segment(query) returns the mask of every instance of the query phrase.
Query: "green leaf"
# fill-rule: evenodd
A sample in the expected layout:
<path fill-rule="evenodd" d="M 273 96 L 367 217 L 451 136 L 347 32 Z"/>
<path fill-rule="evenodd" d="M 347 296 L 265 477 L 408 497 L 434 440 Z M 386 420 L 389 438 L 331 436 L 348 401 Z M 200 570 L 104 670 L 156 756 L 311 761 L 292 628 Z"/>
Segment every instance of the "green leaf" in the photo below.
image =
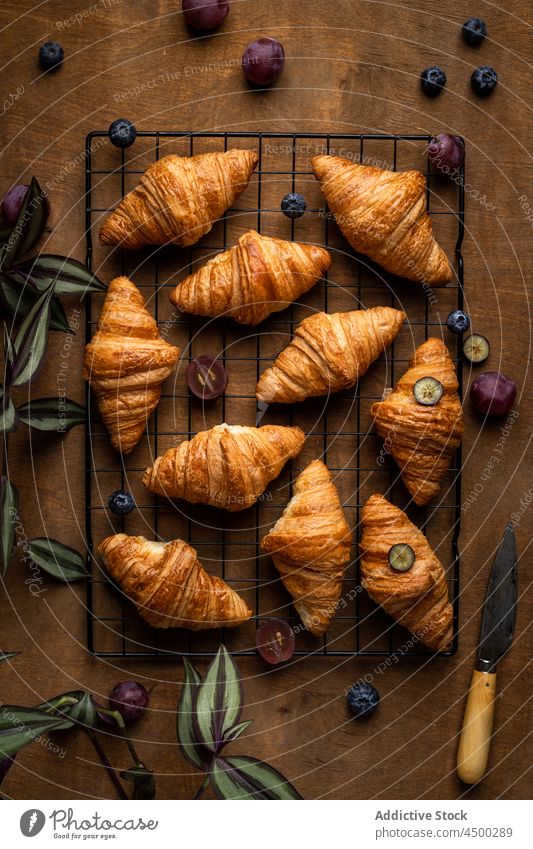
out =
<path fill-rule="evenodd" d="M 77 425 L 85 424 L 85 408 L 69 399 L 54 397 L 52 398 L 43 398 L 32 400 L 18 408 L 17 412 L 21 421 L 33 428 L 44 431 L 66 431 Z"/>
<path fill-rule="evenodd" d="M 48 205 L 45 194 L 41 189 L 37 180 L 33 177 L 26 193 L 17 221 L 10 234 L 3 250 L 2 266 L 4 270 L 12 266 L 16 261 L 27 253 L 38 241 L 44 232 L 48 215 Z"/>
<path fill-rule="evenodd" d="M 18 425 L 18 415 L 13 403 L 8 392 L 2 388 L 0 391 L 0 431 L 8 433 L 14 431 Z"/>
<path fill-rule="evenodd" d="M 266 763 L 246 756 L 224 757 L 217 757 L 209 774 L 211 784 L 215 793 L 222 799 L 263 800 L 293 800 L 302 798 L 296 789 L 282 774 Z"/>
<path fill-rule="evenodd" d="M 79 700 L 76 705 L 61 707 L 61 711 L 74 721 L 79 724 L 85 727 L 94 728 L 98 727 L 99 722 L 97 712 L 91 697 L 89 693 L 84 692 Z"/>
<path fill-rule="evenodd" d="M 13 343 L 7 326 L 4 320 L 3 327 L 4 325 L 4 356 L 9 369 L 9 372 L 15 360 L 15 353 Z"/>
<path fill-rule="evenodd" d="M 20 654 L 19 652 L 0 652 L 0 663 L 5 661 Z"/>
<path fill-rule="evenodd" d="M 223 645 L 221 645 L 215 657 L 211 663 L 197 693 L 196 708 L 194 719 L 198 740 L 213 752 L 218 752 L 224 745 L 226 734 L 239 720 L 242 710 L 243 697 L 241 679 L 235 663 Z"/>
<path fill-rule="evenodd" d="M 149 770 L 142 764 L 138 764 L 120 773 L 121 778 L 134 783 L 134 792 L 133 799 L 154 799 L 156 792 L 156 786 L 153 772 Z"/>
<path fill-rule="evenodd" d="M 204 769 L 209 761 L 208 754 L 203 746 L 197 742 L 193 720 L 196 707 L 196 699 L 199 687 L 202 679 L 195 667 L 184 657 L 185 675 L 177 711 L 177 737 L 184 757 L 194 766 L 200 769 Z"/>
<path fill-rule="evenodd" d="M 13 324 L 18 325 L 33 307 L 39 295 L 36 289 L 29 283 L 21 278 L 14 279 L 11 274 L 2 274 L 0 278 L 0 303 Z M 66 318 L 61 302 L 54 296 L 51 302 L 50 329 L 73 333 Z"/>
<path fill-rule="evenodd" d="M 0 516 L 1 520 L 0 537 L 0 550 L 3 574 L 5 575 L 7 570 L 13 547 L 15 535 L 15 526 L 18 515 L 18 503 L 19 505 L 18 493 L 14 485 L 12 485 L 7 476 L 0 476 Z"/>
<path fill-rule="evenodd" d="M 236 739 L 252 724 L 252 720 L 248 720 L 240 723 L 232 728 L 226 733 L 225 738 L 225 743 L 228 743 Z"/>
<path fill-rule="evenodd" d="M 82 556 L 75 550 L 53 539 L 47 537 L 33 539 L 28 542 L 32 559 L 35 564 L 54 577 L 65 582 L 72 582 L 87 577 L 87 573 Z"/>
<path fill-rule="evenodd" d="M 60 300 L 54 295 L 51 300 L 50 319 L 50 329 L 54 329 L 75 335 L 75 332 L 71 329 L 62 304 Z"/>
<path fill-rule="evenodd" d="M 50 306 L 53 290 L 51 286 L 37 300 L 20 326 L 14 341 L 15 357 L 15 362 L 12 369 L 11 385 L 20 386 L 28 382 L 35 373 L 42 362 L 46 349 L 48 337 L 48 330 L 50 315 Z"/>
<path fill-rule="evenodd" d="M 45 254 L 13 267 L 12 272 L 19 273 L 26 277 L 29 277 L 34 285 L 39 291 L 43 291 L 49 284 L 54 283 L 54 294 L 85 294 L 92 291 L 106 291 L 107 287 L 87 267 L 77 260 L 59 255 Z"/>
<path fill-rule="evenodd" d="M 70 719 L 58 716 L 51 716 L 39 709 L 7 705 L 3 705 L 0 714 L 0 756 L 5 757 L 11 757 L 31 742 L 37 737 L 54 730 L 64 729 L 72 727 L 73 723 Z"/>

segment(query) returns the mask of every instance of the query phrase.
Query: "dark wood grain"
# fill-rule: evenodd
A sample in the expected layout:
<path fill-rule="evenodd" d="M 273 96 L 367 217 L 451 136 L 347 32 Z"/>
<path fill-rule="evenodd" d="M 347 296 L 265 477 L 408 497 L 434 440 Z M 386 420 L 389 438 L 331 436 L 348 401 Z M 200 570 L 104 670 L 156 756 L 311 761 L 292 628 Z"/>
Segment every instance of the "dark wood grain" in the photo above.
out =
<path fill-rule="evenodd" d="M 531 182 L 530 35 L 526 0 L 510 0 L 503 9 L 480 1 L 474 10 L 488 21 L 490 38 L 476 51 L 460 41 L 459 26 L 472 10 L 460 2 L 323 2 L 304 0 L 233 0 L 231 16 L 218 34 L 192 40 L 183 23 L 177 0 L 99 4 L 78 23 L 56 24 L 91 6 L 83 1 L 33 3 L 2 2 L 4 92 L 25 91 L 2 118 L 1 188 L 27 180 L 32 173 L 51 185 L 51 231 L 45 248 L 83 258 L 83 139 L 88 130 L 105 129 L 114 118 L 125 114 L 140 128 L 384 132 L 449 130 L 464 135 L 468 143 L 467 181 L 488 203 L 468 197 L 465 252 L 467 303 L 475 328 L 492 339 L 491 368 L 500 368 L 518 383 L 519 411 L 497 465 L 485 481 L 480 478 L 501 437 L 502 422 L 481 423 L 466 404 L 463 496 L 483 487 L 462 519 L 461 636 L 458 655 L 425 664 L 410 659 L 394 664 L 377 677 L 383 704 L 367 723 L 349 720 L 343 694 L 345 687 L 377 666 L 374 660 L 309 659 L 266 676 L 258 659 L 239 662 L 245 679 L 246 717 L 256 722 L 233 750 L 265 758 L 293 779 L 305 798 L 527 798 L 531 792 L 527 738 L 531 728 L 529 663 L 531 655 L 531 509 L 526 508 L 516 530 L 520 552 L 520 597 L 514 646 L 501 665 L 490 771 L 480 786 L 466 791 L 454 775 L 456 748 L 479 629 L 480 611 L 493 551 L 505 524 L 531 487 L 531 325 L 529 309 L 532 231 L 523 204 L 533 205 Z M 38 596 L 29 592 L 30 569 L 16 557 L 9 571 L 1 598 L 0 649 L 23 652 L 13 663 L 0 665 L 0 702 L 31 705 L 57 692 L 82 686 L 102 699 L 116 681 L 130 676 L 153 686 L 150 713 L 134 728 L 140 754 L 157 771 L 160 798 L 191 798 L 202 780 L 181 757 L 175 739 L 175 713 L 182 675 L 181 663 L 107 662 L 90 657 L 85 648 L 84 588 L 45 581 Z M 28 537 L 45 533 L 83 550 L 83 434 L 79 428 L 59 440 L 20 429 L 9 441 L 10 473 L 21 494 L 23 528 Z M 55 738 L 67 751 L 63 760 L 37 743 L 20 754 L 2 789 L 14 798 L 113 797 L 113 789 L 84 735 L 63 733 Z M 284 43 L 288 62 L 279 83 L 266 94 L 248 90 L 236 65 L 247 42 L 262 34 L 277 35 Z M 492 98 L 482 102 L 471 94 L 468 77 L 477 64 L 491 64 L 500 72 L 500 85 Z M 46 369 L 32 387 L 33 396 L 55 394 L 63 336 L 51 336 Z M 48 38 L 61 40 L 67 56 L 60 72 L 40 77 L 36 47 Z M 437 62 L 447 69 L 447 91 L 430 101 L 419 92 L 419 70 Z M 83 401 L 80 371 L 84 333 L 74 337 L 68 360 L 68 396 Z M 129 766 L 127 752 L 110 741 L 111 760 L 119 766 Z M 68 316 L 78 304 L 64 300 Z"/>

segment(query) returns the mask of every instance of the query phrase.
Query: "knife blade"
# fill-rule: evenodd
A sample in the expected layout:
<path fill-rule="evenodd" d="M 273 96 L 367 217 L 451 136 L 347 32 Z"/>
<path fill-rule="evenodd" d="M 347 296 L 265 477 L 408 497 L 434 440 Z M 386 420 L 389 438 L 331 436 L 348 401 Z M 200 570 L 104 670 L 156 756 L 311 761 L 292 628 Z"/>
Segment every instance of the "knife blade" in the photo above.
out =
<path fill-rule="evenodd" d="M 485 773 L 488 761 L 494 714 L 494 704 L 496 693 L 496 666 L 512 644 L 515 620 L 517 593 L 517 551 L 513 526 L 508 525 L 498 548 L 491 571 L 484 605 L 476 668 L 473 673 L 467 699 L 457 758 L 457 774 L 465 784 L 474 784 L 481 780 Z"/>

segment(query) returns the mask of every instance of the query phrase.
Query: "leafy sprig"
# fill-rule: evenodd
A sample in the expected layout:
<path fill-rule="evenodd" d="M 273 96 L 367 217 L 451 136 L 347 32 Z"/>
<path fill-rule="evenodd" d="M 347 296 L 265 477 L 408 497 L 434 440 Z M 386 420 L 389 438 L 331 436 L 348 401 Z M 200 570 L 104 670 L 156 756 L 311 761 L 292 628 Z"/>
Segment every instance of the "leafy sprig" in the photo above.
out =
<path fill-rule="evenodd" d="M 243 692 L 241 680 L 237 666 L 225 647 L 221 646 L 203 678 L 188 660 L 184 658 L 185 676 L 177 712 L 177 735 L 183 755 L 193 766 L 207 773 L 196 797 L 198 799 L 209 784 L 217 797 L 224 799 L 267 799 L 276 800 L 301 799 L 300 794 L 284 776 L 268 764 L 253 757 L 222 755 L 223 749 L 245 731 L 252 721 L 240 722 L 243 705 Z"/>

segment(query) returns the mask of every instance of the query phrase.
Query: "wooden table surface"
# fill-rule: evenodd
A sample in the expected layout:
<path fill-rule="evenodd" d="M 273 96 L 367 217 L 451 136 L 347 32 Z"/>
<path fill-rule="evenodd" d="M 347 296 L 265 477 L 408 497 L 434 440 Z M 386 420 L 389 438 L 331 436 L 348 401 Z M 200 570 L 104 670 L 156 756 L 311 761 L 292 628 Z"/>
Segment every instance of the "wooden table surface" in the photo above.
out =
<path fill-rule="evenodd" d="M 527 798 L 531 793 L 529 734 L 531 727 L 529 662 L 531 654 L 531 510 L 531 323 L 528 285 L 532 258 L 531 113 L 529 108 L 531 41 L 526 0 L 508 0 L 503 9 L 487 2 L 372 2 L 301 0 L 233 0 L 230 18 L 215 36 L 192 39 L 183 22 L 178 0 L 27 3 L 8 0 L 2 4 L 4 95 L 24 90 L 2 117 L 1 190 L 36 174 L 43 184 L 53 180 L 48 251 L 84 258 L 84 134 L 107 127 L 112 119 L 126 114 L 141 129 L 461 133 L 468 143 L 467 235 L 464 247 L 468 309 L 477 328 L 492 340 L 491 369 L 501 369 L 518 383 L 517 417 L 504 435 L 502 420 L 481 424 L 467 403 L 462 498 L 476 492 L 474 503 L 463 513 L 461 538 L 462 566 L 459 652 L 452 658 L 394 663 L 376 678 L 383 703 L 368 722 L 349 721 L 343 691 L 349 683 L 376 669 L 376 659 L 305 659 L 266 677 L 264 667 L 255 657 L 238 661 L 246 684 L 246 717 L 255 723 L 233 750 L 266 759 L 292 778 L 305 798 Z M 175 712 L 182 676 L 182 662 L 111 661 L 92 658 L 86 650 L 85 591 L 83 585 L 64 586 L 45 578 L 37 596 L 29 592 L 30 569 L 15 555 L 2 591 L 0 649 L 22 652 L 13 662 L 0 665 L 0 702 L 31 705 L 67 689 L 87 688 L 102 699 L 114 683 L 130 676 L 153 686 L 150 711 L 134 729 L 141 757 L 156 770 L 159 798 L 192 798 L 202 779 L 181 757 L 175 738 Z M 454 764 L 465 694 L 474 661 L 483 598 L 494 549 L 511 514 L 518 513 L 517 538 L 521 554 L 518 613 L 513 648 L 499 668 L 499 694 L 489 773 L 481 785 L 468 791 L 455 777 Z M 83 429 L 78 427 L 62 438 L 21 429 L 9 440 L 10 473 L 20 492 L 22 525 L 27 538 L 47 534 L 83 551 Z M 113 798 L 113 790 L 84 735 L 64 732 L 55 739 L 66 751 L 64 759 L 36 743 L 20 754 L 2 789 L 12 798 Z M 280 37 L 288 59 L 279 83 L 263 95 L 248 89 L 237 66 L 244 45 L 263 33 Z M 32 386 L 33 397 L 55 394 L 63 336 L 52 334 L 44 370 Z M 496 67 L 501 82 L 488 100 L 474 98 L 468 82 L 473 68 L 481 63 Z M 85 396 L 80 371 L 85 336 L 81 328 L 70 349 L 67 395 L 81 402 Z M 59 72 L 40 77 L 37 56 L 38 45 L 51 38 L 61 41 L 67 58 Z M 437 63 L 445 67 L 448 80 L 445 93 L 434 101 L 422 95 L 418 78 L 421 68 Z M 460 25 L 473 11 L 487 20 L 491 37 L 478 49 L 468 48 L 459 37 Z M 110 757 L 119 766 L 129 766 L 123 747 L 110 743 Z M 503 437 L 499 464 L 483 473 Z M 78 304 L 65 300 L 68 315 Z"/>

